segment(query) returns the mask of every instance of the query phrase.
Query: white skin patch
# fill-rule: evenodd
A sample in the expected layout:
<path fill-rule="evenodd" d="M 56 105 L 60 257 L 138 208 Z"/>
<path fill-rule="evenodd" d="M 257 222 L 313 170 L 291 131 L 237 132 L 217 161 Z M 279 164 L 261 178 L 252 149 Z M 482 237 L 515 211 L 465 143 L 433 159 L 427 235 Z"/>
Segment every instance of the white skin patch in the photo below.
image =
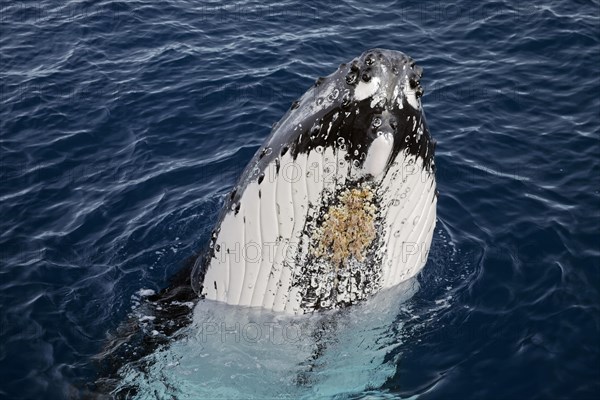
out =
<path fill-rule="evenodd" d="M 380 86 L 380 80 L 378 77 L 374 77 L 368 82 L 362 82 L 364 81 L 359 82 L 355 90 L 354 97 L 355 101 L 360 101 L 370 97 L 374 95 L 378 90 Z"/>
<path fill-rule="evenodd" d="M 384 178 L 381 184 L 385 189 L 382 193 L 382 203 L 388 207 L 384 212 L 384 247 L 380 250 L 384 255 L 382 262 L 384 266 L 382 287 L 391 287 L 417 274 L 425 264 L 435 223 L 437 198 L 435 194 L 435 183 L 434 176 L 425 169 L 421 159 L 401 152 L 396 158 Z"/>
<path fill-rule="evenodd" d="M 376 178 L 380 176 L 384 171 L 393 148 L 394 140 L 392 133 L 386 132 L 377 137 L 369 147 L 365 161 L 363 165 L 363 170 L 365 174 L 369 174 Z"/>
<path fill-rule="evenodd" d="M 416 95 L 416 91 L 410 88 L 409 80 L 408 75 L 405 80 L 404 90 L 404 94 L 408 102 L 415 110 L 419 110 L 420 108 L 420 103 Z"/>

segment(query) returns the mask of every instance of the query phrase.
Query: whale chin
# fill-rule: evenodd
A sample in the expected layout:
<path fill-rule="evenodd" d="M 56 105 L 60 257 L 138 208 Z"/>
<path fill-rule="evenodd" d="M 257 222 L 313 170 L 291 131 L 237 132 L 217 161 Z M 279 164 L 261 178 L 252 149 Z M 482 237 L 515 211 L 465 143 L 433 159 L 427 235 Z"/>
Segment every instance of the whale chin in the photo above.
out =
<path fill-rule="evenodd" d="M 437 191 L 435 181 L 434 148 L 421 105 L 422 88 L 420 82 L 423 70 L 409 57 L 398 51 L 374 49 L 364 53 L 325 78 L 321 78 L 300 98 L 274 127 L 272 133 L 250 162 L 226 201 L 206 252 L 195 263 L 192 280 L 195 291 L 203 298 L 234 304 L 299 314 L 321 309 L 338 308 L 356 303 L 385 288 L 396 285 L 416 275 L 426 263 L 436 219 Z"/>

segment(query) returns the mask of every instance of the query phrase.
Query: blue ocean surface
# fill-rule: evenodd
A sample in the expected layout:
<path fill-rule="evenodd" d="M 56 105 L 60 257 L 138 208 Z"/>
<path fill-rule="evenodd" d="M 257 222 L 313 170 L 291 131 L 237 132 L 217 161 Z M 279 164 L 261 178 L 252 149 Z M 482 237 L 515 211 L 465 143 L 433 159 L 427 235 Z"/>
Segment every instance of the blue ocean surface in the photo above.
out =
<path fill-rule="evenodd" d="M 186 259 L 205 246 L 225 197 L 272 127 L 319 76 L 325 76 L 369 48 L 380 47 L 403 51 L 424 68 L 424 107 L 432 135 L 437 141 L 438 220 L 429 261 L 418 278 L 419 289 L 397 309 L 393 323 L 402 326 L 403 340 L 388 347 L 384 360 L 393 361 L 393 370 L 375 385 L 354 393 L 332 389 L 323 397 L 381 397 L 438 399 L 592 399 L 600 390 L 600 1 L 444 1 L 318 2 L 311 0 L 266 3 L 254 1 L 41 1 L 1 1 L 0 15 L 0 399 L 55 399 L 84 397 L 93 392 L 98 372 L 94 358 L 135 307 L 135 294 L 142 289 L 161 290 Z"/>

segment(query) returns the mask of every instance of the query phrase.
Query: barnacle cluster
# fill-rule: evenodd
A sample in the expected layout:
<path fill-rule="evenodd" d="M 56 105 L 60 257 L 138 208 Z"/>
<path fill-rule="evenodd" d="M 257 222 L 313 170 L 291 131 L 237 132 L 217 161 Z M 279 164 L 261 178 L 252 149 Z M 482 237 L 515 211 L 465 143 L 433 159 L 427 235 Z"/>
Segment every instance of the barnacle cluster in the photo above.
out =
<path fill-rule="evenodd" d="M 316 232 L 317 244 L 311 251 L 316 257 L 329 259 L 336 269 L 341 265 L 345 265 L 351 256 L 360 261 L 364 260 L 365 252 L 376 236 L 375 222 L 376 214 L 376 207 L 373 201 L 374 197 L 373 189 L 367 183 L 357 187 L 347 189 L 339 194 L 337 203 L 329 207 L 323 218 L 323 222 Z"/>

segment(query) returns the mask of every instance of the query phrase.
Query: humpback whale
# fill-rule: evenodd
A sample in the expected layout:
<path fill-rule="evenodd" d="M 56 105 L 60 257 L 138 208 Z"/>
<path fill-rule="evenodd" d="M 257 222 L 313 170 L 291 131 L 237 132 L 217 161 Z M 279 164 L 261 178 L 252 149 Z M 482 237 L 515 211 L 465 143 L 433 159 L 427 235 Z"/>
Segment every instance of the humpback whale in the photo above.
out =
<path fill-rule="evenodd" d="M 232 319 L 222 323 L 230 327 L 247 317 L 252 325 L 263 317 L 269 327 L 275 314 L 292 318 L 297 314 L 322 315 L 324 319 L 310 324 L 308 339 L 322 337 L 339 318 L 328 311 L 356 309 L 364 315 L 353 322 L 367 321 L 367 327 L 351 329 L 362 332 L 360 338 L 348 333 L 344 342 L 356 349 L 368 348 L 380 355 L 379 337 L 363 342 L 365 336 L 378 324 L 381 332 L 386 331 L 386 324 L 377 320 L 385 308 L 393 318 L 393 299 L 400 299 L 413 288 L 412 279 L 425 266 L 436 221 L 435 143 L 430 136 L 421 102 L 423 91 L 420 82 L 423 71 L 410 57 L 398 51 L 372 48 L 328 76 L 321 78 L 299 99 L 294 102 L 249 163 L 226 199 L 207 247 L 188 260 L 185 267 L 173 277 L 169 286 L 158 293 L 138 299 L 141 304 L 136 314 L 116 332 L 100 356 L 100 374 L 94 389 L 127 399 L 136 394 L 145 374 L 153 370 L 148 360 L 157 350 L 175 346 L 186 327 L 197 325 L 201 336 L 206 336 L 206 327 L 216 327 L 214 316 L 233 304 Z M 309 359 L 320 359 L 325 348 L 336 345 L 319 338 Z M 379 293 L 388 299 L 374 304 L 364 300 Z M 214 364 L 206 364 L 204 374 L 209 377 L 220 360 L 215 358 Z M 212 348 L 212 354 L 222 354 L 223 342 L 219 341 Z M 370 359 L 362 370 L 367 371 L 374 362 Z M 254 311 L 275 311 L 254 316 Z M 190 351 L 182 347 L 182 356 Z M 207 348 L 203 341 L 198 347 Z M 298 346 L 291 342 L 292 351 Z"/>
<path fill-rule="evenodd" d="M 420 82 L 423 71 L 410 57 L 398 51 L 372 49 L 339 68 L 330 76 L 318 78 L 313 86 L 297 101 L 274 127 L 270 135 L 251 161 L 226 200 L 216 228 L 213 232 L 208 251 L 196 261 L 191 279 L 195 291 L 203 298 L 235 305 L 256 307 L 295 314 L 342 307 L 359 302 L 375 292 L 414 277 L 425 264 L 435 226 L 437 198 L 434 157 L 435 143 L 430 136 L 421 103 L 423 92 Z"/>

